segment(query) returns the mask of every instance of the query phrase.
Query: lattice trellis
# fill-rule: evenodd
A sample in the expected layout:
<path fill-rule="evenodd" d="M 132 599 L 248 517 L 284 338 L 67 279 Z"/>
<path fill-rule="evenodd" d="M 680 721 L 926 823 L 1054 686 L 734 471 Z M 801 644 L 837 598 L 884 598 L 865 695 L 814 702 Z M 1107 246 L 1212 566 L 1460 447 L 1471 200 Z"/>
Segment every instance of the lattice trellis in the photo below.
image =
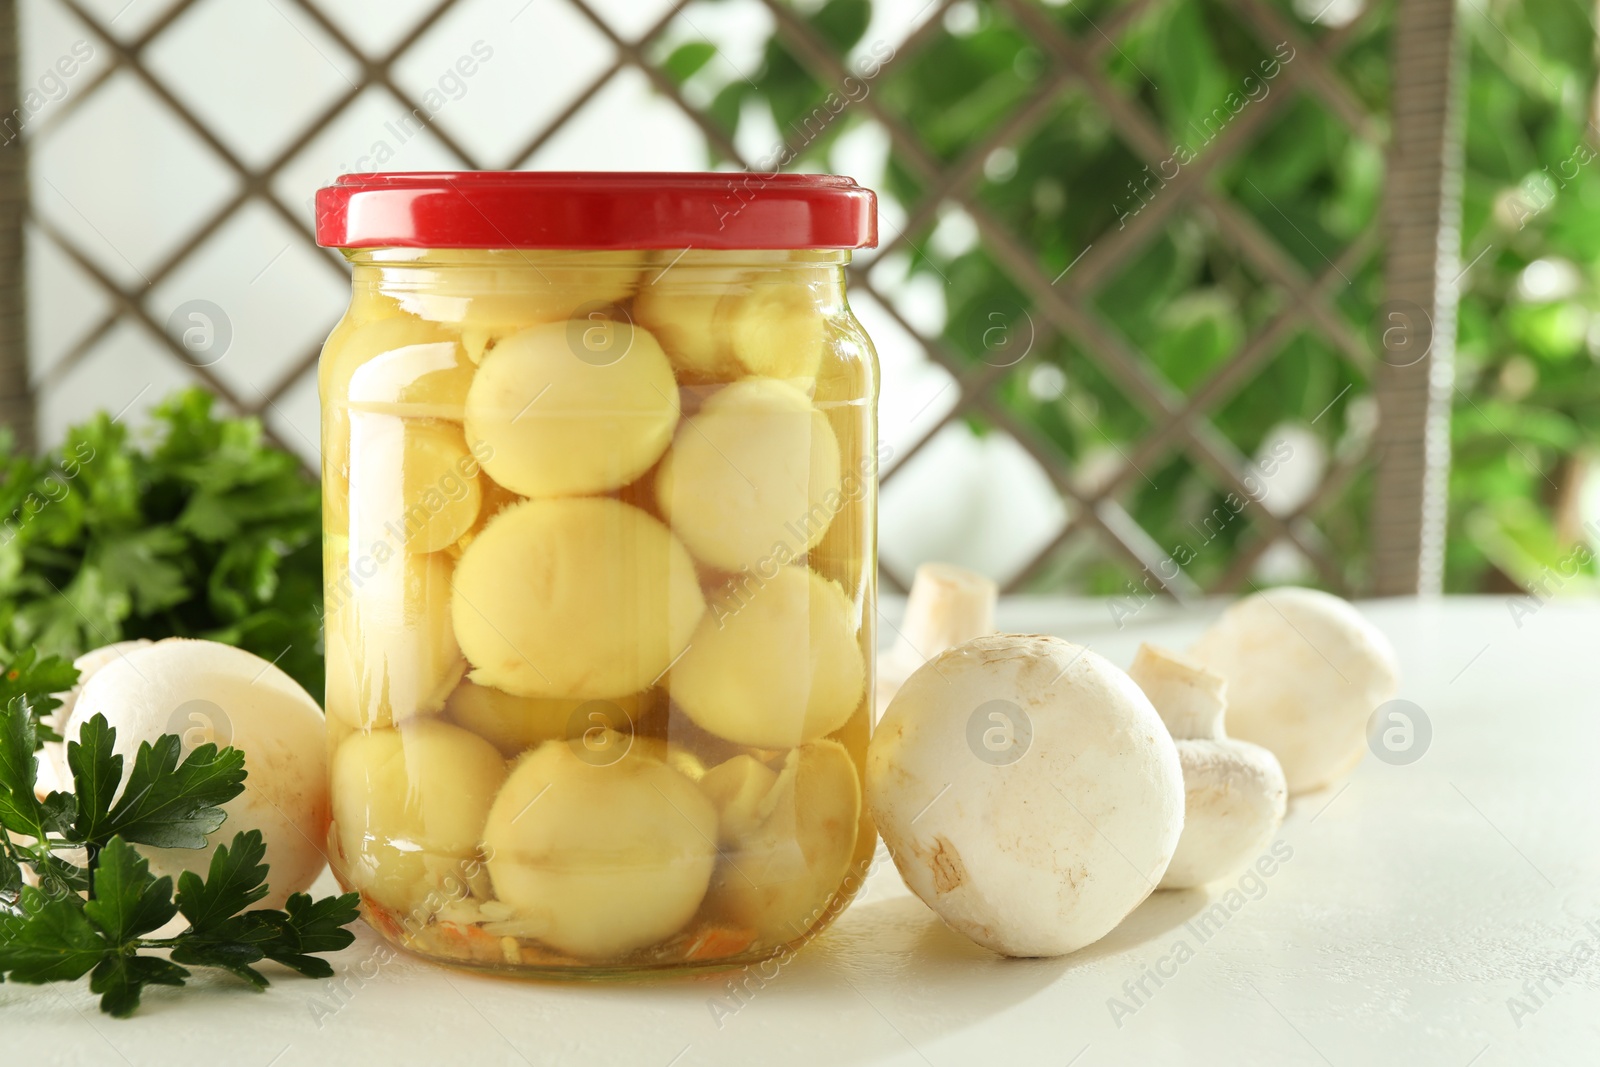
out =
<path fill-rule="evenodd" d="M 977 366 L 908 321 L 863 265 L 852 268 L 852 286 L 871 296 L 959 382 L 959 400 L 882 473 L 888 482 L 947 424 L 973 415 L 1009 433 L 1033 456 L 1074 512 L 1063 528 L 1020 572 L 1013 584 L 1026 583 L 1071 540 L 1088 536 L 1180 598 L 1200 592 L 1183 574 L 1164 576 L 1164 551 L 1117 499 L 1144 467 L 1180 450 L 1222 489 L 1246 495 L 1247 458 L 1208 421 L 1300 328 L 1314 329 L 1369 380 L 1379 377 L 1371 344 L 1334 303 L 1337 282 L 1376 254 L 1381 243 L 1376 224 L 1337 253 L 1319 274 L 1309 275 L 1252 216 L 1207 182 L 1219 166 L 1239 157 L 1299 93 L 1309 93 L 1357 136 L 1377 144 L 1383 126 L 1341 79 L 1333 63 L 1360 27 L 1356 22 L 1313 40 L 1265 0 L 1236 0 L 1242 14 L 1266 44 L 1288 40 L 1298 53 L 1279 78 L 1283 87 L 1240 115 L 1123 229 L 1097 238 L 1065 277 L 1051 275 L 1028 244 L 983 206 L 974 187 L 991 152 L 1027 136 L 1045 122 L 1064 92 L 1086 92 L 1137 156 L 1155 165 L 1172 151 L 1155 118 L 1104 74 L 1101 62 L 1130 24 L 1156 0 L 1130 0 L 1091 34 L 1077 38 L 1032 0 L 996 0 L 996 5 L 1038 42 L 1052 65 L 1034 89 L 988 137 L 951 164 L 944 163 L 877 94 L 867 94 L 840 115 L 859 112 L 886 130 L 896 159 L 923 185 L 924 194 L 887 238 L 885 251 L 912 243 L 946 206 L 957 205 L 973 219 L 985 250 L 1030 299 L 1048 335 L 1070 337 L 1149 419 L 1152 430 L 1122 453 L 1123 464 L 1092 487 L 1083 486 L 1058 450 L 996 400 L 995 390 L 1010 366 Z M 396 66 L 460 0 L 440 0 L 381 55 L 369 55 L 312 0 L 287 0 L 363 67 L 361 77 L 323 106 L 281 150 L 259 166 L 246 162 L 165 83 L 148 58 L 153 45 L 199 0 L 180 0 L 131 39 L 123 40 L 80 0 L 56 0 L 93 31 L 112 62 L 46 117 L 32 136 L 46 135 L 123 71 L 128 71 L 235 174 L 240 188 L 144 276 L 146 287 L 119 282 L 56 224 L 34 211 L 30 223 L 108 293 L 112 306 L 37 383 L 49 390 L 120 324 L 132 320 L 163 341 L 167 352 L 240 411 L 266 415 L 315 368 L 316 345 L 304 352 L 277 381 L 247 396 L 209 368 L 198 367 L 150 311 L 145 297 L 248 205 L 262 204 L 314 249 L 309 219 L 285 206 L 272 190 L 273 181 L 372 84 L 383 87 L 408 109 L 421 106 L 393 74 Z M 1232 250 L 1283 295 L 1281 310 L 1239 348 L 1224 367 L 1186 395 L 1161 376 L 1093 307 L 1098 287 L 1136 257 L 1179 212 L 1198 213 Z M 546 0 L 569 5 L 615 48 L 615 58 L 548 123 L 504 159 L 482 159 L 438 122 L 429 129 L 467 168 L 521 168 L 624 70 L 641 71 L 656 91 L 677 104 L 717 153 L 756 170 L 723 128 L 693 104 L 648 56 L 690 0 L 678 0 L 637 37 L 621 33 L 587 0 Z M 1331 465 L 1318 489 L 1292 514 L 1280 516 L 1260 506 L 1247 510 L 1255 534 L 1217 585 L 1228 590 L 1246 583 L 1256 562 L 1275 543 L 1298 548 L 1328 587 L 1346 591 L 1348 578 L 1312 518 L 1341 494 L 1371 457 L 1346 456 Z M 772 14 L 780 41 L 823 84 L 840 84 L 850 73 L 843 59 L 782 0 L 760 0 Z M 932 0 L 888 67 L 905 62 L 938 33 L 953 0 Z M 319 250 L 318 257 L 342 277 L 345 267 L 337 257 Z M 902 587 L 906 576 L 885 572 L 886 581 Z M 1435 232 L 1429 225 L 1411 238 L 1422 242 Z M 1414 541 L 1419 533 L 1409 528 L 1397 536 Z"/>

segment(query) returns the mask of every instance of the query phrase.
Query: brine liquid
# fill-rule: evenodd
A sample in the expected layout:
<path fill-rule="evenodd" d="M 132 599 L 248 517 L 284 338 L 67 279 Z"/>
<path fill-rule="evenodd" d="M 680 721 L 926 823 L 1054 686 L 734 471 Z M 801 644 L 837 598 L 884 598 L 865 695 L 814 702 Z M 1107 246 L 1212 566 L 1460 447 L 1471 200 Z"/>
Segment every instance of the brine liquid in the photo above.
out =
<path fill-rule="evenodd" d="M 658 254 L 443 253 L 403 266 L 357 255 L 356 300 L 322 353 L 328 720 L 333 769 L 330 856 L 341 883 L 362 893 L 365 918 L 393 941 L 435 959 L 516 972 L 600 977 L 656 969 L 736 966 L 779 954 L 825 927 L 858 890 L 876 841 L 860 794 L 872 709 L 875 596 L 875 370 L 869 346 L 844 304 L 838 263 L 746 262 L 693 253 L 662 273 Z"/>

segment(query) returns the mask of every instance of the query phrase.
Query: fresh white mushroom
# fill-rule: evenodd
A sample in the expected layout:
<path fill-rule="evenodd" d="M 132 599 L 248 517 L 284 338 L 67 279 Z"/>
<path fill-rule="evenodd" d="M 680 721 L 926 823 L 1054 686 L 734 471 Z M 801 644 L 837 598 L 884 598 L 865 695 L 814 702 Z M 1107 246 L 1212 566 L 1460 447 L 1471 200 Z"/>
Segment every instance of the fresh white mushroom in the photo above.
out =
<path fill-rule="evenodd" d="M 1053 956 L 1071 952 L 1103 937 L 1155 889 L 1177 846 L 1183 821 L 1183 778 L 1175 745 L 1150 702 L 1126 674 L 1095 653 L 1055 637 L 996 633 L 947 650 L 914 672 L 889 706 L 869 745 L 866 797 L 870 813 L 908 886 L 952 927 L 980 944 L 1010 956 Z"/>
<path fill-rule="evenodd" d="M 43 723 L 63 735 L 79 696 L 90 678 L 101 669 L 134 650 L 150 646 L 152 642 L 146 638 L 119 642 L 85 652 L 74 660 L 73 665 L 79 672 L 77 684 L 71 689 L 54 695 L 63 703 L 51 714 L 44 717 Z M 45 742 L 42 751 L 45 758 L 40 761 L 36 787 L 41 797 L 58 790 L 72 791 L 72 779 L 67 763 L 64 742 Z"/>
<path fill-rule="evenodd" d="M 1226 683 L 1221 677 L 1155 646 L 1142 643 L 1128 673 L 1150 699 L 1176 742 L 1186 792 L 1184 826 L 1175 854 L 1159 884 L 1162 889 L 1198 887 L 1236 872 L 1267 847 L 1285 815 L 1287 792 L 1283 772 L 1276 758 L 1264 747 L 1226 737 L 1224 729 Z"/>
<path fill-rule="evenodd" d="M 877 658 L 875 713 L 879 718 L 909 675 L 930 658 L 958 644 L 995 631 L 994 615 L 998 592 L 995 582 L 986 577 L 950 563 L 928 562 L 917 567 L 896 643 Z"/>
<path fill-rule="evenodd" d="M 1282 765 L 1290 794 L 1304 793 L 1329 784 L 1352 770 L 1366 750 L 1366 726 L 1372 713 L 1398 690 L 1398 668 L 1392 647 L 1385 636 L 1346 601 L 1321 591 L 1289 587 L 1266 590 L 1232 604 L 1189 650 L 1189 659 L 1223 677 L 1228 683 L 1228 733 L 1271 750 Z"/>
<path fill-rule="evenodd" d="M 184 755 L 208 741 L 242 750 L 248 775 L 244 792 L 222 806 L 228 818 L 205 849 L 139 847 L 155 874 L 176 876 L 182 870 L 206 870 L 216 845 L 230 843 L 236 833 L 258 828 L 264 837 L 271 890 L 262 907 L 280 907 L 291 893 L 306 891 L 325 866 L 324 848 L 329 822 L 328 768 L 325 724 L 318 705 L 293 679 L 271 663 L 244 650 L 211 641 L 170 639 L 123 654 L 94 672 L 78 697 L 64 736 L 73 741 L 86 721 L 102 713 L 117 733 L 114 750 L 124 758 L 124 778 L 130 773 L 139 744 L 172 732 L 182 738 Z"/>

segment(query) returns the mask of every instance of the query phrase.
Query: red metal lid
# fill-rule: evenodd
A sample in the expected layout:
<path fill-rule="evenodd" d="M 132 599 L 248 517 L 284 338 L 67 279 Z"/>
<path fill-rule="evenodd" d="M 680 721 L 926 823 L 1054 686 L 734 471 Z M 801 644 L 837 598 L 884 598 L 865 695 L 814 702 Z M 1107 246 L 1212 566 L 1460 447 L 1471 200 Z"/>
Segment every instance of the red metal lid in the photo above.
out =
<path fill-rule="evenodd" d="M 844 249 L 877 245 L 875 194 L 846 177 L 810 174 L 566 172 L 403 172 L 346 175 L 316 193 L 316 237 L 322 246 L 349 248 L 392 247 L 446 248 L 633 249 Z"/>

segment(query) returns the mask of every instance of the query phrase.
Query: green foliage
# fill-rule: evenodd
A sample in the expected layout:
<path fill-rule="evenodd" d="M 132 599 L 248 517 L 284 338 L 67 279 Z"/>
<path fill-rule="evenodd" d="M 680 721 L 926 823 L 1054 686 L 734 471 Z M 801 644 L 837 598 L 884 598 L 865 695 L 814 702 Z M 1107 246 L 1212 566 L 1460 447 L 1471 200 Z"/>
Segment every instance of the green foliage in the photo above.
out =
<path fill-rule="evenodd" d="M 114 753 L 115 732 L 99 714 L 86 723 L 81 740 L 67 743 L 74 793 L 53 792 L 41 802 L 36 796 L 38 700 L 44 693 L 21 691 L 0 709 L 0 979 L 32 984 L 88 978 L 104 1012 L 123 1018 L 136 1011 L 145 986 L 185 984 L 191 965 L 226 969 L 259 990 L 269 983 L 252 965 L 268 958 L 310 977 L 331 977 L 332 967 L 314 954 L 339 950 L 354 940 L 346 926 L 357 918 L 357 894 L 314 900 L 305 894 L 292 894 L 283 910 L 250 908 L 268 893 L 264 842 L 258 830 L 241 833 L 214 851 L 206 878 L 189 870 L 180 875 L 175 898 L 171 877 L 155 877 L 133 844 L 200 849 L 226 818 L 219 806 L 243 791 L 246 774 L 241 751 L 202 744 L 180 760 L 181 741 L 173 734 L 140 745 L 126 783 L 122 782 L 123 760 Z M 181 913 L 187 928 L 170 938 L 149 937 Z M 33 868 L 39 885 L 24 885 L 22 868 Z M 84 855 L 81 868 L 70 858 Z"/>
<path fill-rule="evenodd" d="M 104 412 L 70 431 L 62 447 L 40 458 L 18 452 L 9 440 L 0 440 L 0 648 L 36 647 L 41 654 L 70 658 L 117 640 L 177 636 L 202 637 L 236 645 L 274 661 L 320 699 L 323 673 L 320 645 L 321 564 L 320 492 L 293 456 L 266 443 L 258 420 L 217 417 L 211 396 L 199 389 L 172 395 L 156 412 L 160 433 L 145 448 Z"/>
<path fill-rule="evenodd" d="M 56 656 L 39 656 L 36 649 L 30 647 L 23 650 L 0 670 L 0 706 L 8 706 L 13 699 L 26 697 L 35 716 L 48 715 L 62 704 L 55 694 L 70 690 L 77 682 L 78 672 L 69 661 Z M 37 722 L 38 743 L 61 740 L 60 736 L 41 722 Z"/>
<path fill-rule="evenodd" d="M 1587 144 L 1595 74 L 1594 31 L 1581 4 L 1523 2 L 1462 8 L 1472 52 L 1466 88 L 1465 260 L 1489 248 L 1464 281 L 1447 587 L 1475 590 L 1505 574 L 1528 583 L 1568 551 L 1573 532 L 1557 530 L 1551 503 L 1575 459 L 1593 450 L 1600 427 L 1600 377 L 1594 368 L 1596 246 L 1600 246 L 1600 168 Z M 1098 45 L 1105 80 L 1150 116 L 1172 155 L 1152 166 L 1131 149 L 1097 98 L 1072 81 L 1040 119 L 989 159 L 968 191 L 1050 278 L 1146 212 L 1166 209 L 1164 186 L 1193 168 L 1210 168 L 1201 183 L 1272 238 L 1301 275 L 1319 277 L 1379 219 L 1394 4 L 1378 4 L 1349 31 L 1330 65 L 1371 117 L 1371 130 L 1357 130 L 1289 78 L 1300 52 L 1221 0 L 1152 3 L 1107 44 L 1099 30 L 1121 6 L 1116 0 L 1088 0 L 1040 8 L 1087 47 Z M 1291 298 L 1228 239 L 1209 213 L 1186 207 L 1164 216 L 1150 242 L 1102 278 L 1076 277 L 1111 330 L 1178 391 L 1193 392 L 1286 308 Z M 918 49 L 898 56 L 876 77 L 887 49 L 865 37 L 870 5 L 834 0 L 793 9 L 849 61 L 878 105 L 905 122 L 932 154 L 948 165 L 979 149 L 1052 69 L 1042 43 L 997 3 L 970 3 Z M 1288 331 L 1253 377 L 1222 397 L 1209 416 L 1223 438 L 1247 456 L 1258 455 L 1283 423 L 1299 424 L 1334 458 L 1359 451 L 1372 428 L 1370 368 L 1384 300 L 1381 254 L 1339 266 L 1330 291 L 1363 351 L 1352 355 L 1315 323 Z M 1158 418 L 1068 336 L 1043 342 L 995 388 L 1001 403 L 1055 448 L 1069 470 L 1111 470 Z M 995 323 L 1045 319 L 984 242 L 950 256 L 934 253 L 931 221 L 875 269 L 875 281 L 893 290 L 895 276 L 935 275 L 948 308 L 942 341 L 972 366 L 988 355 L 983 338 Z M 715 119 L 732 131 L 753 106 L 765 107 L 798 156 L 785 169 L 829 169 L 830 149 L 865 116 L 857 106 L 816 136 L 806 124 L 839 91 L 798 59 L 779 32 L 767 43 L 762 66 L 747 81 L 713 65 L 700 70 Z M 1169 553 L 1192 540 L 1192 524 L 1225 503 L 1227 489 L 1214 472 L 1170 451 L 1118 483 L 1113 495 Z M 1363 581 L 1368 552 L 1370 465 L 1313 514 L 1357 589 Z M 1109 594 L 1124 591 L 1130 572 L 1116 557 L 1076 549 L 1046 567 L 1038 582 Z M 1521 271 L 1540 257 L 1565 257 L 1581 276 L 1575 291 L 1552 301 L 1532 302 L 1515 291 Z M 1227 525 L 1183 567 L 1201 585 L 1215 581 L 1256 534 L 1241 520 Z M 901 206 L 920 204 L 925 183 L 896 147 L 879 191 Z M 1026 380 L 1043 361 L 1060 366 L 1069 384 L 1060 398 L 1035 397 Z M 1223 160 L 1211 150 L 1241 122 L 1252 126 L 1241 152 Z M 1283 18 L 1314 42 L 1329 31 L 1307 24 L 1287 0 L 1274 0 Z M 1520 209 L 1506 206 L 1521 184 Z"/>
<path fill-rule="evenodd" d="M 1463 264 L 1476 260 L 1462 280 L 1451 480 L 1452 503 L 1447 563 L 1450 587 L 1594 588 L 1596 567 L 1583 542 L 1600 534 L 1564 520 L 1581 476 L 1600 445 L 1600 302 L 1596 295 L 1600 274 L 1600 158 L 1591 112 L 1597 72 L 1591 16 L 1581 5 L 1525 3 L 1466 7 L 1461 12 L 1472 60 L 1466 107 Z"/>

